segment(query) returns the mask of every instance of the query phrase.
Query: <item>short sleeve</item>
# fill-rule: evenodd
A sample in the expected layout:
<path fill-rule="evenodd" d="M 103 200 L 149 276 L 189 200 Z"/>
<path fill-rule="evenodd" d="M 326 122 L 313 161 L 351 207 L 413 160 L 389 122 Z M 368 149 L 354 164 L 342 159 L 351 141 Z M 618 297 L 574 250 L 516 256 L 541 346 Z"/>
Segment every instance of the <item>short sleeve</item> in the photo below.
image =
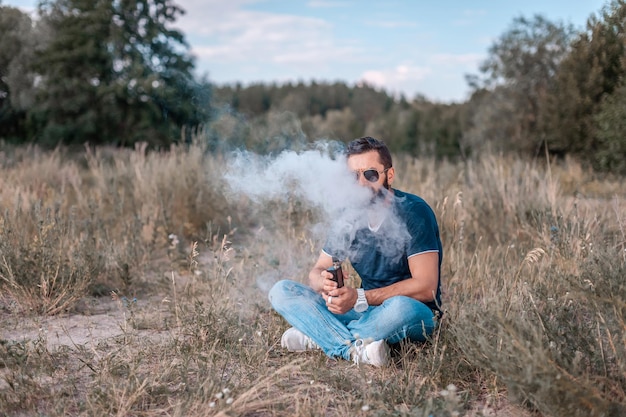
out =
<path fill-rule="evenodd" d="M 431 208 L 424 201 L 416 201 L 409 205 L 405 214 L 407 227 L 411 237 L 407 249 L 407 257 L 427 252 L 440 252 L 440 243 L 438 227 L 435 216 Z"/>

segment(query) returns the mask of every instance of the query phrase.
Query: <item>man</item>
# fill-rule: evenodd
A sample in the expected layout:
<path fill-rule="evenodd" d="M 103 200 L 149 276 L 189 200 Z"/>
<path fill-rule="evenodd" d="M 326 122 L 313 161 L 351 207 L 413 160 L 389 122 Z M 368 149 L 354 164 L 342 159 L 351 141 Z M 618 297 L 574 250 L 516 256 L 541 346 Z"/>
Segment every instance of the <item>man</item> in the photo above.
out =
<path fill-rule="evenodd" d="M 389 345 L 405 340 L 423 341 L 434 331 L 440 312 L 440 273 L 442 250 L 438 227 L 433 211 L 422 198 L 392 188 L 395 172 L 389 150 L 382 141 L 369 137 L 364 137 L 350 142 L 347 149 L 347 164 L 360 185 L 371 189 L 372 199 L 348 233 L 341 236 L 330 236 L 319 257 L 309 274 L 309 286 L 290 280 L 278 281 L 271 290 L 269 297 L 274 309 L 292 325 L 282 336 L 280 345 L 291 351 L 303 351 L 316 348 L 322 349 L 326 355 L 378 366 L 385 366 L 389 360 Z M 344 260 L 348 258 L 361 279 L 362 288 L 339 287 L 328 270 L 333 264 L 333 258 Z"/>

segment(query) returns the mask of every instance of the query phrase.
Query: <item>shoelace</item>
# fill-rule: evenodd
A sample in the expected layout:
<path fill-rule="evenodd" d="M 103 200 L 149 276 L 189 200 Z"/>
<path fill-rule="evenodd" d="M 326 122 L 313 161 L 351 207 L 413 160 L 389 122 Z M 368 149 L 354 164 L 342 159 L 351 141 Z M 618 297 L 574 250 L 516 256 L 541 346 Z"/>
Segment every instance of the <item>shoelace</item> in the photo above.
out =
<path fill-rule="evenodd" d="M 363 340 L 361 339 L 357 339 L 354 343 L 353 348 L 354 356 L 353 360 L 355 364 L 359 365 L 361 360 L 361 356 L 365 350 L 365 346 L 366 346 Z"/>

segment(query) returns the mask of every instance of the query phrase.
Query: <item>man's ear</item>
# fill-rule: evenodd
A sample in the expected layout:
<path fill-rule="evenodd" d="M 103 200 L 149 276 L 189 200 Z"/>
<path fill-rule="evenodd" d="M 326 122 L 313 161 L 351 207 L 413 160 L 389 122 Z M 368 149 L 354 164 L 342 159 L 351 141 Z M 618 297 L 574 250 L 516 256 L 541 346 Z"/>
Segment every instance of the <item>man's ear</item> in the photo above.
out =
<path fill-rule="evenodd" d="M 392 183 L 395 176 L 395 171 L 394 167 L 390 167 L 387 172 L 387 181 L 389 185 L 390 187 Z"/>

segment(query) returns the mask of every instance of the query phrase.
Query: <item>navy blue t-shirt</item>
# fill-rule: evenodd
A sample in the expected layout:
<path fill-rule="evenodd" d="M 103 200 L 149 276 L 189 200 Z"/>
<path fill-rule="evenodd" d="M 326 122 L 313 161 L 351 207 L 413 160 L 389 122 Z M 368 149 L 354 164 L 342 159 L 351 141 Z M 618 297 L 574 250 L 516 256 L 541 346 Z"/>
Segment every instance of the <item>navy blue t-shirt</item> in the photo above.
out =
<path fill-rule="evenodd" d="M 434 213 L 428 204 L 420 197 L 394 189 L 393 201 L 379 227 L 372 230 L 366 219 L 355 225 L 347 237 L 338 238 L 334 236 L 328 239 L 323 251 L 329 255 L 343 260 L 348 259 L 362 280 L 362 287 L 366 290 L 384 287 L 411 277 L 408 260 L 412 256 L 429 252 L 437 252 L 439 260 L 439 276 L 443 254 L 438 225 Z M 440 279 L 439 277 L 435 299 L 425 304 L 435 311 L 440 311 L 441 299 Z M 334 242 L 346 242 L 344 248 Z"/>

